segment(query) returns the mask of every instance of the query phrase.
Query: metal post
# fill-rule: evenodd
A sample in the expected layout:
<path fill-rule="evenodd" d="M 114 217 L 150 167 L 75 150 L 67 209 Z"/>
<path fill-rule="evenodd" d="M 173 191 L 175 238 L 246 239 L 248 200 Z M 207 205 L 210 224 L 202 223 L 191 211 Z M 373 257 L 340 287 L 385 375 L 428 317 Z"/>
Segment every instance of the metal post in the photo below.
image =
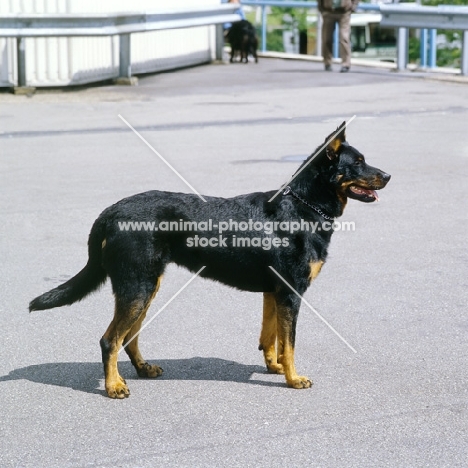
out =
<path fill-rule="evenodd" d="M 339 58 L 339 27 L 337 23 L 335 23 L 335 26 L 333 36 L 333 57 L 335 58 Z"/>
<path fill-rule="evenodd" d="M 216 61 L 220 61 L 220 63 L 223 59 L 224 41 L 224 31 L 223 24 L 219 24 L 217 25 L 216 26 L 216 49 L 215 53 L 216 55 L 215 57 Z"/>
<path fill-rule="evenodd" d="M 26 86 L 26 67 L 25 46 L 25 42 L 26 38 L 22 37 L 17 37 L 17 76 L 17 86 L 14 86 L 12 90 L 14 94 L 21 95 L 30 95 L 34 94 L 36 88 L 31 86 Z"/>
<path fill-rule="evenodd" d="M 124 85 L 136 85 L 138 82 L 138 78 L 131 75 L 131 35 L 128 33 L 119 35 L 119 77 L 113 81 L 115 84 Z"/>
<path fill-rule="evenodd" d="M 466 76 L 467 74 L 468 76 L 468 30 L 464 30 L 463 33 L 462 53 L 461 54 L 461 74 Z"/>
<path fill-rule="evenodd" d="M 397 70 L 399 71 L 406 70 L 408 59 L 407 61 L 408 53 L 408 28 L 398 28 L 397 41 Z"/>
<path fill-rule="evenodd" d="M 262 4 L 262 52 L 266 52 L 267 48 L 266 46 L 267 38 L 267 21 L 266 6 Z"/>
<path fill-rule="evenodd" d="M 130 34 L 121 34 L 119 37 L 119 77 L 124 78 L 131 78 L 131 54 L 130 50 L 131 44 L 131 38 Z"/>
<path fill-rule="evenodd" d="M 17 37 L 17 69 L 18 75 L 17 79 L 18 83 L 18 87 L 26 87 L 26 74 L 25 51 L 25 37 Z"/>
<path fill-rule="evenodd" d="M 420 67 L 423 68 L 427 67 L 427 54 L 428 30 L 426 29 L 421 29 L 420 32 Z"/>
<path fill-rule="evenodd" d="M 429 32 L 429 61 L 428 66 L 431 68 L 435 68 L 437 65 L 437 45 L 436 41 L 437 37 L 437 30 L 435 29 L 430 29 Z"/>

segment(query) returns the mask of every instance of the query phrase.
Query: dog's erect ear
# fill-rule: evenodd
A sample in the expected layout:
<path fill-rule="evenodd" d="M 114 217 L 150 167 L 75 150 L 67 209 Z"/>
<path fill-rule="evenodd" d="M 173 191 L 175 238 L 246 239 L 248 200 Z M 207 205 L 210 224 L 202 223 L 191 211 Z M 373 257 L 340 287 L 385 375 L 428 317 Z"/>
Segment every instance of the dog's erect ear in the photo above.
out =
<path fill-rule="evenodd" d="M 346 122 L 343 122 L 334 132 L 327 137 L 325 141 L 329 142 L 326 148 L 327 157 L 331 160 L 335 159 L 338 155 L 339 151 L 341 147 L 342 143 L 346 141 L 345 133 L 346 127 Z"/>

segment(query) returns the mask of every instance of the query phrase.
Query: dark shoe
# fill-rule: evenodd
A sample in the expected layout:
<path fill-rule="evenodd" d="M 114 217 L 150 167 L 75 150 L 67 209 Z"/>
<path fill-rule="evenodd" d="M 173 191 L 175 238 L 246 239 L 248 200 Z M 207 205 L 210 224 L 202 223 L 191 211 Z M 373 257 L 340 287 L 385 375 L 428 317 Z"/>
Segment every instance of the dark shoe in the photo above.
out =
<path fill-rule="evenodd" d="M 332 69 L 331 65 L 325 65 L 325 71 L 332 71 Z"/>
<path fill-rule="evenodd" d="M 340 71 L 342 73 L 344 73 L 349 72 L 350 68 L 351 67 L 343 66 Z"/>

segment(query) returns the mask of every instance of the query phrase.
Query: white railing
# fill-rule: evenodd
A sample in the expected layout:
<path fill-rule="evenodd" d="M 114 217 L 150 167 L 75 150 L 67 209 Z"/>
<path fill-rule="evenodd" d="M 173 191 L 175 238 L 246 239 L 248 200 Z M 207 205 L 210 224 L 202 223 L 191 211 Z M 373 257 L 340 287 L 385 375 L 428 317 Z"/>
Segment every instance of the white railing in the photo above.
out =
<path fill-rule="evenodd" d="M 221 33 L 215 34 L 212 26 L 241 19 L 236 13 L 236 5 L 212 5 L 139 13 L 103 13 L 85 14 L 67 13 L 45 14 L 29 13 L 0 15 L 0 37 L 15 39 L 15 65 L 17 86 L 78 84 L 112 78 L 129 81 L 132 73 L 142 73 L 196 63 L 208 62 L 220 54 Z M 45 67 L 38 67 L 36 61 L 45 45 L 49 49 L 55 44 L 55 53 L 42 54 L 46 59 L 48 77 L 40 76 L 39 71 L 45 72 Z M 184 29 L 188 34 L 175 36 L 174 31 Z M 166 52 L 160 46 L 169 41 L 171 46 Z M 94 60 L 94 66 L 89 67 L 88 52 Z M 0 54 L 1 60 L 11 65 L 5 54 Z M 50 72 L 59 69 L 51 81 Z M 174 54 L 174 48 L 179 48 L 180 54 Z M 7 84 L 12 86 L 11 73 Z M 82 41 L 77 44 L 69 41 Z"/>

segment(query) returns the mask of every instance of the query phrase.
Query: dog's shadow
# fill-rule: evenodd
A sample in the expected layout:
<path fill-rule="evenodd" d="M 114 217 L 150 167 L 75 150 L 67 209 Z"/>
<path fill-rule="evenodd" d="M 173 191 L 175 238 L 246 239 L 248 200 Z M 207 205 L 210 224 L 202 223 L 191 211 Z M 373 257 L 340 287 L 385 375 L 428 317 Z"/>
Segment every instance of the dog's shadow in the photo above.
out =
<path fill-rule="evenodd" d="M 246 365 L 235 362 L 217 358 L 196 357 L 188 359 L 178 359 L 158 360 L 157 365 L 161 366 L 164 371 L 163 375 L 155 379 L 144 379 L 151 383 L 163 380 L 221 381 L 280 387 L 285 387 L 284 377 L 277 382 L 267 381 L 252 378 L 252 374 L 267 374 L 265 367 L 256 365 Z M 26 380 L 37 383 L 62 387 L 93 394 L 104 394 L 103 385 L 103 364 L 96 362 L 63 362 L 59 363 L 48 363 L 29 366 L 14 370 L 5 376 L 0 376 L 0 383 L 15 380 Z M 138 379 L 136 372 L 129 361 L 121 361 L 119 365 L 119 371 L 126 380 Z"/>

